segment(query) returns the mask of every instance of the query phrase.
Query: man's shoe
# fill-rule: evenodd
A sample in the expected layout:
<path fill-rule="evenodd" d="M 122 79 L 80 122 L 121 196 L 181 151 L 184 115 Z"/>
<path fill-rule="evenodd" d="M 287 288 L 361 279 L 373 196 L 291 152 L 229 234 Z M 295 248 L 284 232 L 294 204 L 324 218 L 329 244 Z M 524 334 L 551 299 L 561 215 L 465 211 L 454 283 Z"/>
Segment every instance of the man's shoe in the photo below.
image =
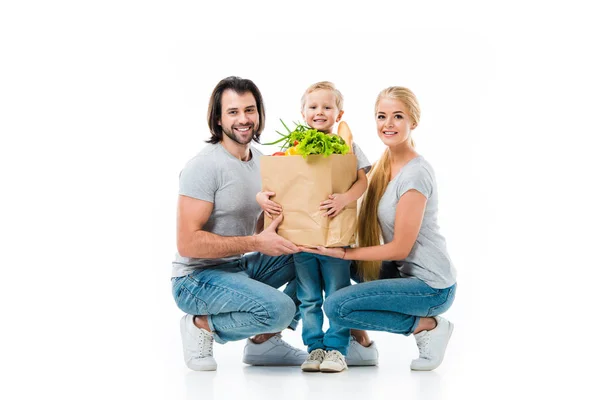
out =
<path fill-rule="evenodd" d="M 453 324 L 441 317 L 435 316 L 437 326 L 430 331 L 422 331 L 414 335 L 419 351 L 419 358 L 412 361 L 411 366 L 411 370 L 429 371 L 435 369 L 442 363 L 447 345 L 453 331 Z"/>
<path fill-rule="evenodd" d="M 182 317 L 180 323 L 180 327 L 183 345 L 184 361 L 189 368 L 196 371 L 213 371 L 217 369 L 217 364 L 213 356 L 213 343 L 214 339 L 211 333 L 203 329 L 196 327 L 193 322 L 194 316 L 187 314 Z"/>
<path fill-rule="evenodd" d="M 326 354 L 324 359 L 320 366 L 320 372 L 340 372 L 347 369 L 347 364 L 343 355 L 339 351 L 335 350 L 329 350 Z"/>
<path fill-rule="evenodd" d="M 322 349 L 316 349 L 311 351 L 306 360 L 302 363 L 301 367 L 302 371 L 309 372 L 316 372 L 320 371 L 320 366 L 324 359 L 326 355 L 326 351 Z"/>
<path fill-rule="evenodd" d="M 254 365 L 271 366 L 275 365 L 288 366 L 300 366 L 306 359 L 308 355 L 306 351 L 296 348 L 290 345 L 282 339 L 281 334 L 277 334 L 261 344 L 254 343 L 251 339 L 247 339 L 245 347 L 242 361 L 247 364 Z"/>
<path fill-rule="evenodd" d="M 363 346 L 357 342 L 353 335 L 351 338 L 347 353 L 346 360 L 348 366 L 376 366 L 378 363 L 378 351 L 375 343 L 373 340 L 368 347 Z"/>

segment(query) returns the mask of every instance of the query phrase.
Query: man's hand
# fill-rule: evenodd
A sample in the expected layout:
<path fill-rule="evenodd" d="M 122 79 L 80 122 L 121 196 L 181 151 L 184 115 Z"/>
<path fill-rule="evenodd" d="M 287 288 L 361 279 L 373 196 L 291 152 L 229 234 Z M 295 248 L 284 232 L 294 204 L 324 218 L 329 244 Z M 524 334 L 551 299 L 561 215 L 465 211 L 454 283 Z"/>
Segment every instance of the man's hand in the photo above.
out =
<path fill-rule="evenodd" d="M 265 230 L 255 237 L 256 239 L 256 250 L 261 253 L 271 256 L 277 256 L 285 254 L 293 254 L 298 252 L 301 250 L 288 240 L 283 238 L 276 233 L 276 229 L 283 219 L 283 215 L 279 215 Z"/>
<path fill-rule="evenodd" d="M 283 208 L 279 204 L 271 200 L 270 201 L 270 197 L 274 196 L 276 192 L 261 191 L 256 195 L 256 199 L 258 203 L 261 207 L 264 212 L 269 218 L 273 218 L 281 214 Z"/>

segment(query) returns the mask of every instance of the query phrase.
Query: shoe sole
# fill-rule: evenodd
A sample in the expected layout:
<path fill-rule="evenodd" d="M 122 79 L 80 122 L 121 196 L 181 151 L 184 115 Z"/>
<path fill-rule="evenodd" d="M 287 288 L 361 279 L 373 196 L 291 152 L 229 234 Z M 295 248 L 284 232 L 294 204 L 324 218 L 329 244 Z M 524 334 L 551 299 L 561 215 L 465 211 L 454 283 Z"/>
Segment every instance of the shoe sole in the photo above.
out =
<path fill-rule="evenodd" d="M 329 372 L 327 373 L 341 372 L 346 369 L 348 368 L 346 367 L 341 367 L 340 369 L 340 365 L 336 363 L 334 364 L 325 364 L 325 362 L 321 364 L 320 369 L 321 372 Z"/>
<path fill-rule="evenodd" d="M 378 360 L 357 360 L 359 361 L 348 362 L 347 365 L 349 367 L 353 366 L 352 367 L 356 366 L 360 367 L 371 366 L 377 366 L 378 364 Z"/>
<path fill-rule="evenodd" d="M 411 365 L 411 370 L 418 371 L 430 371 L 435 369 L 439 367 L 443 361 L 447 347 L 453 332 L 454 324 L 450 322 L 449 323 L 449 331 L 448 340 L 445 347 L 444 348 L 443 354 L 438 364 L 436 365 L 425 368 L 418 368 L 420 367 L 413 368 Z"/>
<path fill-rule="evenodd" d="M 302 367 L 301 365 L 301 370 L 304 372 L 320 372 L 320 366 L 310 366 Z"/>
<path fill-rule="evenodd" d="M 191 370 L 198 371 L 215 371 L 217 370 L 217 366 L 216 365 L 212 366 L 191 366 L 187 364 L 186 364 Z"/>
<path fill-rule="evenodd" d="M 285 362 L 277 361 L 272 361 L 266 360 L 261 357 L 245 356 L 242 361 L 244 363 L 249 365 L 258 366 L 301 366 L 305 359 L 303 359 L 300 361 L 288 361 L 290 362 L 284 361 Z"/>

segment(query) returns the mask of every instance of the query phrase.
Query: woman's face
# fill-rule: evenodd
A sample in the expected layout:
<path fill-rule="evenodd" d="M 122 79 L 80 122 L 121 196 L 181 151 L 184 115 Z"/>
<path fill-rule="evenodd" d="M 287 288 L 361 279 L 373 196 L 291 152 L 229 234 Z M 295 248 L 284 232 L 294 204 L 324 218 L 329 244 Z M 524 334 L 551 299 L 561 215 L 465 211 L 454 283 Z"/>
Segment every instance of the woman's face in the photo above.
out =
<path fill-rule="evenodd" d="M 384 144 L 389 147 L 395 147 L 399 145 L 408 145 L 410 141 L 411 130 L 416 127 L 410 116 L 404 103 L 399 100 L 388 98 L 382 98 L 379 103 L 376 110 L 376 119 L 378 135 Z"/>

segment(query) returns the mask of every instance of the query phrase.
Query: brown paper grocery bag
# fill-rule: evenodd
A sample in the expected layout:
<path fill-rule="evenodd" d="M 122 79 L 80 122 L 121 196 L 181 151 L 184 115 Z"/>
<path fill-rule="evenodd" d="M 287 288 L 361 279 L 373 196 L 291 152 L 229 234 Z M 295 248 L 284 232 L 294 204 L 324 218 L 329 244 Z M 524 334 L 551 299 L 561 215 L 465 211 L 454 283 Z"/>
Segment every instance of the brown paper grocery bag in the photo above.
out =
<path fill-rule="evenodd" d="M 321 216 L 320 203 L 328 198 L 329 194 L 346 192 L 357 179 L 357 157 L 351 154 L 343 155 L 334 154 L 327 157 L 320 155 L 311 155 L 306 158 L 299 156 L 261 156 L 260 165 L 263 190 L 277 193 L 270 199 L 282 205 L 284 217 L 278 228 L 278 234 L 297 245 L 334 247 L 346 246 L 354 243 L 357 218 L 357 208 L 356 201 L 351 203 L 339 214 L 333 218 Z M 265 215 L 265 229 L 273 221 Z"/>

